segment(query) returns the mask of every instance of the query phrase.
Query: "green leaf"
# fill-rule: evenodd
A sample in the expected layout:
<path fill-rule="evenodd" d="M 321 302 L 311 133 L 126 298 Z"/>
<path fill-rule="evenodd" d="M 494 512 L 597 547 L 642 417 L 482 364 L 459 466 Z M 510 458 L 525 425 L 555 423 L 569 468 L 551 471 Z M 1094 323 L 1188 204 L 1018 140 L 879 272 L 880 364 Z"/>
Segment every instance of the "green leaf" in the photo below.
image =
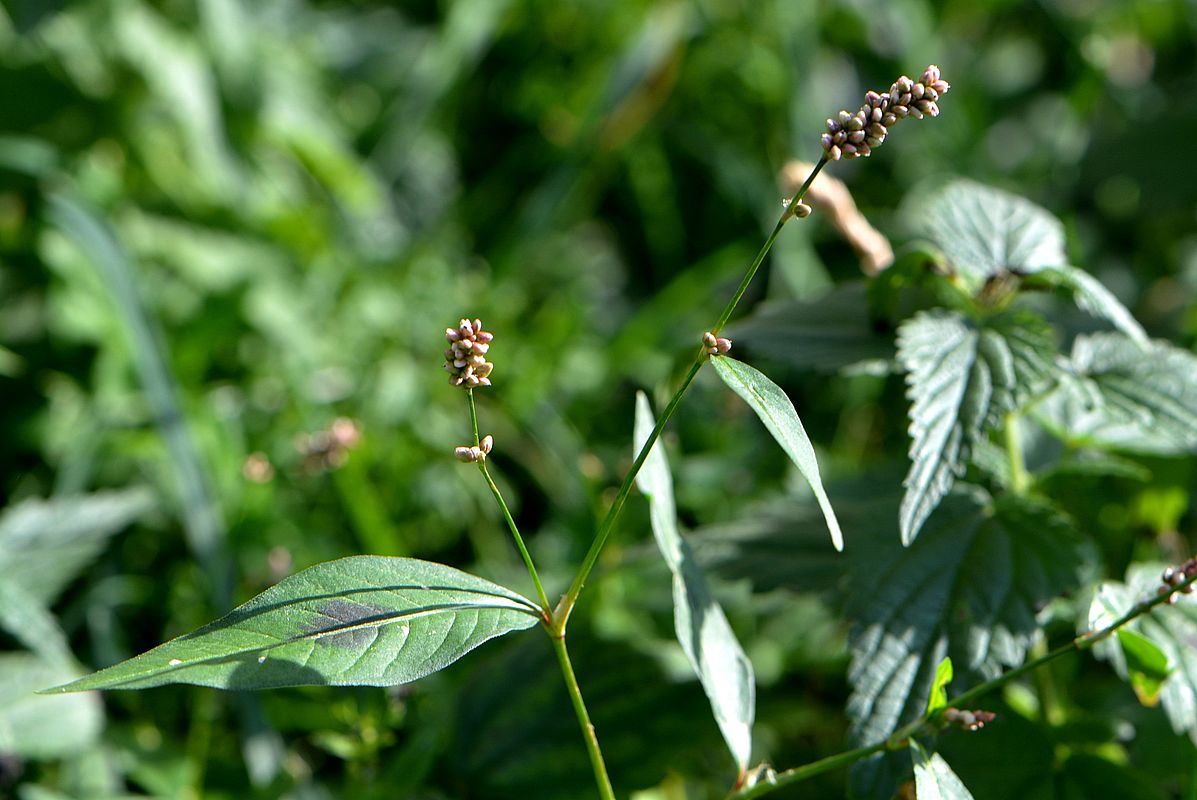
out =
<path fill-rule="evenodd" d="M 1158 688 L 1159 701 L 1176 733 L 1185 733 L 1197 745 L 1197 651 L 1192 644 L 1197 641 L 1197 594 L 1179 594 L 1176 604 L 1159 606 L 1121 630 L 1132 631 L 1165 655 L 1169 675 L 1162 679 L 1158 655 L 1145 648 L 1142 653 L 1128 653 L 1121 637 L 1103 640 L 1092 648 L 1097 656 L 1110 662 L 1118 674 L 1134 686 L 1136 670 L 1147 673 L 1148 687 L 1158 679 L 1163 682 Z M 1140 599 L 1156 595 L 1159 586 L 1162 565 L 1135 564 L 1129 569 L 1126 583 L 1110 582 L 1102 585 L 1092 601 L 1088 614 L 1089 630 L 1097 630 L 1107 626 L 1127 612 Z"/>
<path fill-rule="evenodd" d="M 974 444 L 980 439 L 986 427 L 996 426 L 1004 412 L 1016 409 L 1042 388 L 1051 372 L 1051 358 L 1055 350 L 1050 331 L 1042 319 L 1028 312 L 1008 312 L 991 317 L 981 328 L 954 312 L 940 310 L 923 312 L 903 323 L 898 332 L 898 359 L 907 373 L 911 425 L 910 469 L 904 482 L 906 490 L 900 511 L 900 532 L 904 544 L 913 541 L 929 515 L 963 472 Z"/>
<path fill-rule="evenodd" d="M 1046 503 L 1022 496 L 1004 496 L 991 503 L 981 491 L 951 495 L 929 520 L 921 536 L 909 547 L 900 546 L 882 531 L 863 548 L 863 556 L 853 564 L 850 585 L 859 587 L 847 610 L 854 623 L 849 644 L 853 659 L 847 676 L 854 689 L 847 707 L 855 743 L 869 744 L 882 740 L 901 725 L 922 717 L 935 683 L 938 665 L 950 656 L 956 677 L 967 685 L 997 676 L 1003 669 L 1021 665 L 1038 629 L 1036 613 L 1047 601 L 1080 584 L 1080 570 L 1089 558 L 1088 545 L 1067 519 Z M 861 783 L 875 779 L 861 774 Z"/>
<path fill-rule="evenodd" d="M 1043 425 L 1066 441 L 1131 452 L 1167 455 L 1197 453 L 1197 356 L 1164 342 L 1153 341 L 1143 345 L 1119 333 L 1103 333 L 1076 338 L 1069 363 L 1070 369 L 1062 375 L 1059 386 L 1035 406 L 1035 415 Z"/>
<path fill-rule="evenodd" d="M 65 636 L 53 615 L 39 599 L 14 580 L 0 578 L 0 627 L 6 630 L 23 645 L 37 654 L 43 661 L 53 664 L 70 664 L 72 660 L 70 649 Z"/>
<path fill-rule="evenodd" d="M 755 714 L 755 683 L 752 665 L 735 636 L 722 609 L 711 594 L 703 574 L 688 543 L 683 539 L 678 528 L 671 475 L 664 451 L 659 441 L 654 444 L 637 477 L 637 487 L 649 498 L 651 524 L 656 542 L 672 574 L 676 635 L 706 693 L 716 720 L 741 774 L 747 769 L 750 760 L 752 726 Z M 634 438 L 635 452 L 639 451 L 652 432 L 655 422 L 646 395 L 638 392 Z"/>
<path fill-rule="evenodd" d="M 915 778 L 916 796 L 919 800 L 973 800 L 972 796 L 944 759 L 937 753 L 929 755 L 917 741 L 911 740 L 911 752 Z"/>
<path fill-rule="evenodd" d="M 928 701 L 925 715 L 929 716 L 947 705 L 947 688 L 953 679 L 953 670 L 951 658 L 945 657 L 937 666 Z"/>
<path fill-rule="evenodd" d="M 80 752 L 96 742 L 103 726 L 103 714 L 99 697 L 93 694 L 82 694 L 66 696 L 43 696 L 34 693 L 41 687 L 69 680 L 77 676 L 79 671 L 61 664 L 48 663 L 29 653 L 2 653 L 0 657 L 0 752 L 28 758 L 56 758 Z"/>
<path fill-rule="evenodd" d="M 979 291 L 987 281 L 1005 272 L 1032 274 L 1050 267 L 1060 267 L 1068 264 L 1063 226 L 1053 215 L 1022 197 L 964 179 L 956 179 L 925 195 L 913 195 L 905 210 L 916 231 L 930 240 L 942 251 L 952 269 L 973 293 Z"/>
<path fill-rule="evenodd" d="M 860 364 L 890 364 L 895 355 L 893 334 L 880 333 L 875 329 L 866 296 L 866 285 L 862 280 L 839 285 L 816 298 L 776 304 L 767 304 L 731 326 L 728 331 L 738 346 L 744 345 L 776 361 L 800 368 L 834 371 Z M 787 342 L 786 347 L 778 348 L 777 342 Z"/>
<path fill-rule="evenodd" d="M 319 564 L 286 579 L 214 623 L 162 645 L 146 653 L 51 691 L 146 688 L 171 683 L 187 683 L 229 689 L 250 689 L 300 685 L 356 685 L 391 686 L 410 682 L 443 668 L 491 638 L 536 625 L 541 615 L 534 603 L 498 585 L 443 565 L 407 558 L 356 556 Z"/>
<path fill-rule="evenodd" d="M 1130 683 L 1141 703 L 1146 706 L 1153 706 L 1158 703 L 1160 690 L 1163 684 L 1171 674 L 1168 657 L 1154 642 L 1130 629 L 1120 629 L 1116 635 L 1128 670 Z"/>
<path fill-rule="evenodd" d="M 812 489 L 823 513 L 830 531 L 833 544 L 837 550 L 843 550 L 843 539 L 841 530 L 822 483 L 814 450 L 791 401 L 779 387 L 754 368 L 727 356 L 718 356 L 710 359 L 723 382 L 748 403 L 799 470 Z"/>
<path fill-rule="evenodd" d="M 1061 265 L 1041 270 L 1032 277 L 1031 285 L 1041 283 L 1047 286 L 1063 289 L 1071 294 L 1077 307 L 1093 316 L 1107 320 L 1123 333 L 1140 344 L 1145 344 L 1148 340 L 1145 332 L 1140 324 L 1110 290 L 1089 273 L 1074 266 Z"/>

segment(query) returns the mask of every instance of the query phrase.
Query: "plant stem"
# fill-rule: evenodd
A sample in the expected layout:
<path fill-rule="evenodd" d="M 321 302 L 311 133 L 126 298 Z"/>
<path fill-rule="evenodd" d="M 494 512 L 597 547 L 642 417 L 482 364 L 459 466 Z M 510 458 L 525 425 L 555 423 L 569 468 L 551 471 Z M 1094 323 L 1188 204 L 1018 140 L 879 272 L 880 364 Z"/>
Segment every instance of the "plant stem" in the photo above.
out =
<path fill-rule="evenodd" d="M 1011 472 L 1011 489 L 1014 494 L 1025 494 L 1031 483 L 1031 478 L 1027 470 L 1018 428 L 1019 416 L 1015 411 L 1005 413 L 1003 424 L 1005 447 Z"/>
<path fill-rule="evenodd" d="M 762 796 L 788 785 L 793 784 L 838 767 L 849 765 L 878 752 L 904 748 L 909 739 L 924 730 L 933 731 L 941 727 L 940 719 L 947 708 L 963 708 L 984 695 L 1033 671 L 1064 655 L 1085 650 L 1104 640 L 1135 619 L 1168 602 L 1171 590 L 1140 601 L 1122 616 L 1102 629 L 1084 634 L 1020 666 L 949 699 L 946 706 L 928 717 L 917 719 L 898 729 L 883 741 L 835 755 L 775 774 L 758 785 L 730 793 L 726 800 L 745 800 Z M 1178 591 L 1197 582 L 1196 575 L 1173 588 Z"/>
<path fill-rule="evenodd" d="M 648 454 L 678 406 L 687 390 L 709 358 L 704 348 L 700 347 L 690 370 L 658 419 L 652 431 L 638 453 L 613 502 L 599 526 L 595 537 L 569 590 L 561 599 L 554 613 L 553 632 L 563 634 L 570 614 L 589 575 L 593 569 L 623 507 L 639 472 Z M 815 166 L 802 185 L 786 205 L 771 233 L 754 258 L 734 295 L 724 308 L 711 332 L 717 334 L 730 318 L 775 242 L 786 222 L 793 217 L 792 209 L 804 196 L 819 173 L 829 161 L 825 155 Z"/>
<path fill-rule="evenodd" d="M 615 800 L 615 795 L 605 765 L 594 726 L 591 722 L 568 654 L 563 633 L 559 636 L 551 633 L 550 637 L 582 732 L 600 796 L 604 800 Z"/>

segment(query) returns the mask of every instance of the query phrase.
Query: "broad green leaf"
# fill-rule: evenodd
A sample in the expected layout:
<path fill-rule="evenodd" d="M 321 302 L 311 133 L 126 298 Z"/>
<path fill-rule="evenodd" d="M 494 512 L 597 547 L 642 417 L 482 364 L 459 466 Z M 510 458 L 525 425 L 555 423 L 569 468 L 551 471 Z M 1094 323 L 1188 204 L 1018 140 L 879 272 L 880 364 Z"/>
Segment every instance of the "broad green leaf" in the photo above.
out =
<path fill-rule="evenodd" d="M 1123 628 L 1116 635 L 1128 670 L 1130 683 L 1141 703 L 1147 706 L 1153 706 L 1158 703 L 1160 688 L 1171 674 L 1168 657 L 1155 643 L 1132 630 Z"/>
<path fill-rule="evenodd" d="M 51 604 L 70 580 L 95 559 L 111 536 L 145 513 L 152 505 L 151 495 L 144 488 L 117 492 L 101 492 L 85 496 L 25 501 L 6 510 L 0 518 L 0 582 L 15 584 L 45 606 Z"/>
<path fill-rule="evenodd" d="M 1049 329 L 1039 317 L 1029 313 L 1008 313 L 997 315 L 980 328 L 954 312 L 940 310 L 921 313 L 903 323 L 898 332 L 898 358 L 906 372 L 910 402 L 911 466 L 904 483 L 906 491 L 900 512 L 900 531 L 903 543 L 913 542 L 924 522 L 964 470 L 974 444 L 981 438 L 986 427 L 998 425 L 1004 412 L 1017 408 L 1044 385 L 1050 372 L 1054 346 Z"/>
<path fill-rule="evenodd" d="M 103 726 L 103 714 L 99 697 L 94 694 L 81 694 L 66 696 L 45 696 L 34 693 L 40 688 L 73 679 L 79 671 L 59 663 L 48 663 L 29 653 L 2 653 L 0 657 L 0 752 L 28 758 L 56 758 L 80 752 L 96 742 Z"/>
<path fill-rule="evenodd" d="M 710 359 L 721 379 L 751 407 L 797 467 L 812 489 L 823 513 L 830 531 L 833 544 L 837 550 L 843 550 L 843 539 L 839 524 L 822 483 L 814 450 L 791 401 L 780 388 L 753 367 L 726 356 L 718 356 Z"/>
<path fill-rule="evenodd" d="M 1172 455 L 1197 452 L 1197 356 L 1164 342 L 1153 341 L 1143 345 L 1119 333 L 1104 333 L 1078 337 L 1073 346 L 1068 372 L 1062 375 L 1059 386 L 1035 406 L 1035 415 L 1045 427 L 1069 442 L 1141 453 Z"/>
<path fill-rule="evenodd" d="M 929 755 L 919 743 L 911 739 L 911 752 L 915 778 L 916 796 L 918 800 L 974 800 L 971 794 L 942 757 L 937 753 Z"/>
<path fill-rule="evenodd" d="M 942 250 L 950 267 L 972 292 L 978 292 L 987 281 L 1005 272 L 1032 274 L 1049 267 L 1060 267 L 1068 264 L 1063 226 L 1053 215 L 1031 202 L 1014 194 L 963 179 L 956 179 L 925 195 L 914 194 L 905 211 L 917 232 L 926 237 Z"/>
<path fill-rule="evenodd" d="M 659 441 L 654 444 L 637 477 L 637 486 L 650 500 L 650 519 L 656 542 L 672 574 L 676 636 L 708 696 L 716 720 L 741 774 L 747 769 L 751 755 L 751 736 L 755 710 L 755 682 L 752 666 L 735 636 L 722 609 L 711 594 L 691 549 L 678 529 L 671 474 L 664 451 Z M 635 452 L 639 451 L 652 433 L 655 422 L 646 395 L 638 392 L 634 436 Z"/>
<path fill-rule="evenodd" d="M 54 690 L 137 689 L 178 682 L 230 689 L 250 689 L 300 685 L 356 685 L 389 686 L 407 683 L 443 668 L 491 638 L 536 625 L 541 615 L 535 604 L 505 588 L 447 566 L 414 559 L 356 556 L 319 564 L 290 577 L 215 622 L 136 657 Z"/>
<path fill-rule="evenodd" d="M 772 360 L 800 368 L 833 371 L 860 364 L 890 364 L 895 356 L 893 333 L 879 333 L 875 328 L 868 306 L 865 283 L 857 281 L 839 285 L 816 298 L 763 306 L 729 328 L 728 334 L 736 340 L 737 346 L 744 345 Z M 785 342 L 786 346 L 778 348 L 777 342 Z"/>
<path fill-rule="evenodd" d="M 1145 331 L 1129 311 L 1110 290 L 1088 272 L 1072 266 L 1062 265 L 1043 269 L 1034 275 L 1033 282 L 1060 288 L 1070 292 L 1078 308 L 1096 317 L 1108 320 L 1120 331 L 1140 344 L 1144 344 L 1148 341 Z"/>
<path fill-rule="evenodd" d="M 847 707 L 854 743 L 869 744 L 882 740 L 901 725 L 921 717 L 927 707 L 939 663 L 950 656 L 956 679 L 969 686 L 1022 663 L 1038 629 L 1035 613 L 1049 600 L 1078 585 L 1080 572 L 1089 557 L 1086 543 L 1067 519 L 1045 503 L 1027 497 L 1004 496 L 991 503 L 980 491 L 965 495 L 954 493 L 929 520 L 921 536 L 907 548 L 880 532 L 853 566 L 849 584 L 858 588 L 846 611 L 854 624 L 849 643 L 853 658 L 847 675 L 854 690 Z M 875 796 L 877 776 L 866 766 L 853 778 L 862 796 Z"/>
<path fill-rule="evenodd" d="M 951 659 L 946 656 L 937 666 L 929 697 L 925 714 L 929 716 L 947 705 L 947 688 L 953 679 L 953 669 Z"/>
<path fill-rule="evenodd" d="M 1197 641 L 1197 594 L 1180 594 L 1176 605 L 1160 605 L 1122 630 L 1132 630 L 1164 654 L 1170 674 L 1159 688 L 1159 700 L 1176 733 L 1185 733 L 1197 744 L 1197 649 L 1192 644 Z M 1089 631 L 1105 627 L 1123 615 L 1139 600 L 1155 595 L 1160 585 L 1161 565 L 1135 564 L 1129 570 L 1126 583 L 1110 582 L 1102 585 L 1092 601 L 1088 614 Z M 1120 638 L 1110 638 L 1099 643 L 1092 648 L 1097 656 L 1110 662 L 1120 676 L 1134 685 L 1134 673 L 1142 667 L 1144 659 L 1153 664 L 1151 671 L 1158 677 L 1159 657 L 1149 654 L 1139 661 L 1136 654 L 1128 654 Z"/>

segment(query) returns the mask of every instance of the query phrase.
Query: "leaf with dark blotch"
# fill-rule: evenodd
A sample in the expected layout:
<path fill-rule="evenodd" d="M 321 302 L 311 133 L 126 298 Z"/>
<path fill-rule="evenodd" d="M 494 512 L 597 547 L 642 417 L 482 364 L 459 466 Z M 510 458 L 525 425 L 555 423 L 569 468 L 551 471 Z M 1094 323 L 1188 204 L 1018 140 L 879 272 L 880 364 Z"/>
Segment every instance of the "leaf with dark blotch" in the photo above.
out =
<path fill-rule="evenodd" d="M 532 602 L 496 584 L 443 565 L 413 559 L 357 556 L 320 564 L 289 577 L 216 622 L 133 658 L 52 691 L 146 688 L 171 683 L 186 683 L 230 689 L 249 689 L 312 684 L 391 686 L 412 681 L 447 666 L 491 638 L 536 625 L 541 613 Z"/>
<path fill-rule="evenodd" d="M 937 753 L 929 754 L 917 741 L 911 740 L 911 753 L 915 776 L 916 794 L 918 800 L 973 800 L 972 795 L 942 757 Z"/>
<path fill-rule="evenodd" d="M 997 676 L 1002 669 L 1021 665 L 1038 627 L 1035 614 L 1047 601 L 1078 585 L 1080 570 L 1089 558 L 1087 546 L 1068 520 L 1045 503 L 1011 495 L 990 503 L 981 491 L 951 495 L 929 520 L 921 536 L 908 549 L 895 542 L 878 541 L 852 566 L 851 585 L 858 588 L 847 610 L 855 625 L 850 635 L 851 664 L 848 676 L 854 690 L 848 704 L 853 740 L 861 745 L 875 743 L 924 713 L 940 661 L 951 656 L 957 688 Z M 876 776 L 868 774 L 880 761 L 857 770 L 860 784 L 872 784 Z"/>
<path fill-rule="evenodd" d="M 793 404 L 782 389 L 753 367 L 726 356 L 712 357 L 712 363 L 721 379 L 752 408 L 810 486 L 823 513 L 834 545 L 837 550 L 843 550 L 843 536 L 829 499 L 823 486 L 814 449 Z"/>
<path fill-rule="evenodd" d="M 671 473 L 660 441 L 654 444 L 637 477 L 637 486 L 650 500 L 650 520 L 657 544 L 673 576 L 673 593 L 676 636 L 707 694 L 716 720 L 741 774 L 747 769 L 751 755 L 752 726 L 755 715 L 755 682 L 752 666 L 730 626 L 722 609 L 711 594 L 704 575 L 695 560 L 693 552 L 678 529 Z M 656 424 L 644 393 L 638 393 L 634 434 L 634 449 L 638 453 Z"/>
<path fill-rule="evenodd" d="M 973 445 L 987 427 L 999 426 L 1002 413 L 1019 407 L 1043 388 L 1050 374 L 1054 343 L 1044 320 L 1028 312 L 1012 312 L 996 315 L 980 328 L 957 313 L 941 310 L 920 313 L 899 327 L 898 358 L 906 372 L 910 401 L 911 466 L 903 485 L 907 488 L 900 512 L 900 529 L 903 542 L 912 542 L 926 519 L 965 469 Z"/>
<path fill-rule="evenodd" d="M 1059 386 L 1035 406 L 1035 414 L 1043 425 L 1067 441 L 1129 452 L 1174 455 L 1197 452 L 1197 356 L 1165 342 L 1153 341 L 1143 345 L 1117 332 L 1077 337 L 1067 371 L 1061 377 Z"/>

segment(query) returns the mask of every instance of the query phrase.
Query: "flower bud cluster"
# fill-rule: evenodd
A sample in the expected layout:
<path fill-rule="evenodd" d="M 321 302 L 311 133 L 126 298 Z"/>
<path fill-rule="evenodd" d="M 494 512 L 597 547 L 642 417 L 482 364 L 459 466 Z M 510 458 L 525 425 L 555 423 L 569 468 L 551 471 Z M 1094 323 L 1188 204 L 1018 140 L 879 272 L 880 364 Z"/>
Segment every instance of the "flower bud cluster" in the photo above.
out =
<path fill-rule="evenodd" d="M 479 445 L 473 446 L 460 446 L 455 448 L 454 455 L 458 460 L 467 463 L 472 463 L 484 461 L 493 448 L 493 438 L 490 434 L 481 439 Z"/>
<path fill-rule="evenodd" d="M 853 115 L 845 110 L 839 112 L 838 117 L 827 119 L 827 131 L 821 138 L 823 149 L 831 160 L 869 156 L 872 150 L 883 143 L 891 127 L 907 117 L 921 119 L 925 116 L 935 117 L 939 115 L 938 99 L 950 90 L 950 85 L 941 78 L 939 68 L 930 64 L 917 82 L 904 75 L 893 83 L 888 93 L 883 94 L 873 91 L 866 92 L 864 105 Z"/>
<path fill-rule="evenodd" d="M 993 712 L 982 710 L 962 710 L 950 707 L 945 709 L 942 715 L 943 720 L 969 731 L 977 731 L 994 720 L 997 715 Z"/>
<path fill-rule="evenodd" d="M 1185 583 L 1197 575 L 1197 556 L 1185 562 L 1178 567 L 1168 566 L 1163 572 L 1161 577 L 1162 585 L 1159 590 L 1160 594 L 1169 594 L 1168 602 L 1173 605 L 1178 601 L 1180 593 L 1189 594 L 1194 591 L 1194 584 Z"/>
<path fill-rule="evenodd" d="M 703 336 L 703 344 L 708 355 L 725 355 L 731 350 L 731 341 L 725 338 L 717 337 L 712 332 L 706 332 Z"/>
<path fill-rule="evenodd" d="M 491 386 L 489 377 L 494 365 L 486 360 L 486 355 L 493 337 L 492 333 L 483 331 L 481 319 L 470 320 L 462 318 L 457 328 L 447 328 L 445 336 L 450 346 L 445 352 L 446 362 L 443 367 L 451 373 L 450 384 L 468 389 L 478 386 Z"/>

